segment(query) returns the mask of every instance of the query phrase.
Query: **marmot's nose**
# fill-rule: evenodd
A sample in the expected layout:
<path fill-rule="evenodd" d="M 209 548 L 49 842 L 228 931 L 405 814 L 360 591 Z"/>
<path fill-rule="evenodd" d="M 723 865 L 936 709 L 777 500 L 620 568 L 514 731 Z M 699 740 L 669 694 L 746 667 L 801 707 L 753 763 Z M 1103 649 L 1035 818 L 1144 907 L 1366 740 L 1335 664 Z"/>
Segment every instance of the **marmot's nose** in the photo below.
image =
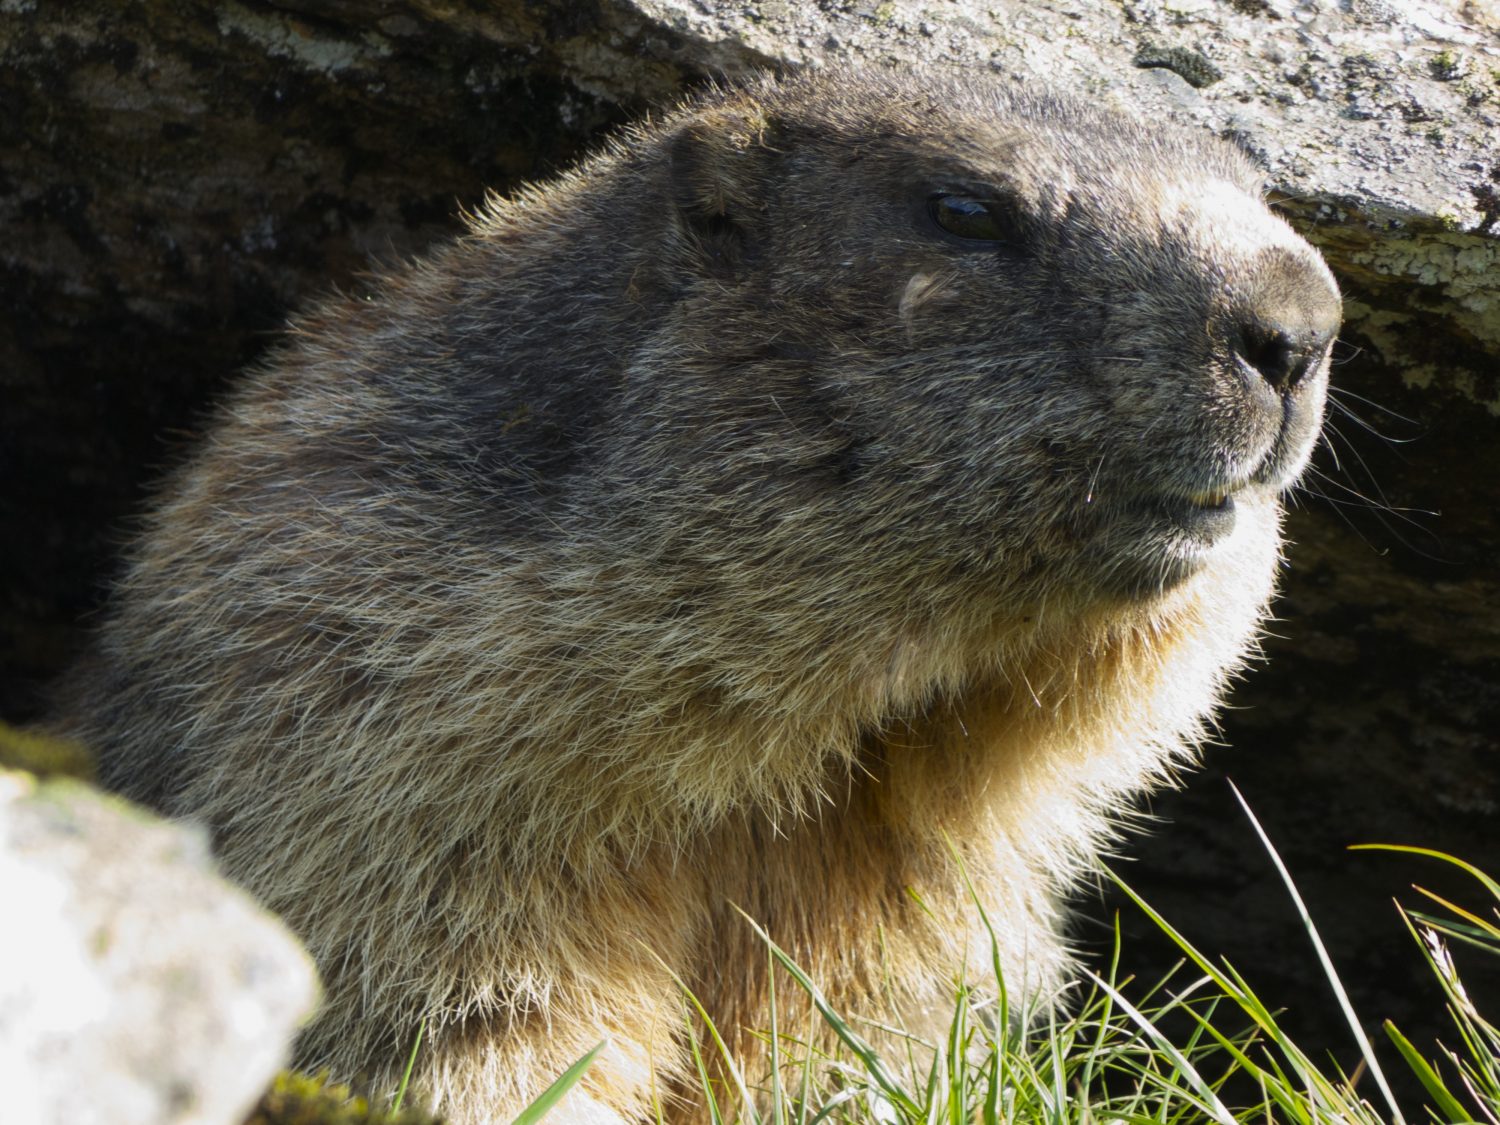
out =
<path fill-rule="evenodd" d="M 1336 327 L 1291 326 L 1273 319 L 1254 318 L 1242 322 L 1234 348 L 1236 356 L 1256 372 L 1277 391 L 1286 391 L 1294 388 L 1309 374 L 1317 369 L 1336 331 Z"/>
<path fill-rule="evenodd" d="M 1242 295 L 1249 298 L 1237 310 L 1237 324 L 1231 341 L 1236 357 L 1278 392 L 1288 392 L 1317 370 L 1339 326 L 1342 312 L 1339 294 L 1326 268 L 1317 258 L 1280 247 L 1257 254 L 1252 263 Z"/>

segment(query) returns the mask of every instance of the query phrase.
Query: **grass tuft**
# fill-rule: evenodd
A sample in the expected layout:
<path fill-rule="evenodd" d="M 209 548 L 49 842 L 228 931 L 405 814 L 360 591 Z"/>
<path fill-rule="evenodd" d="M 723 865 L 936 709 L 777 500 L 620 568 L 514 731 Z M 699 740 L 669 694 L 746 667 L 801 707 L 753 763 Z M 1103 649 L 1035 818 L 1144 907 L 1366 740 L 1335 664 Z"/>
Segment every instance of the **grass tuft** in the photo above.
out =
<path fill-rule="evenodd" d="M 1482 1015 L 1467 991 L 1449 946 L 1500 957 L 1500 883 L 1466 862 L 1422 848 L 1387 847 L 1455 865 L 1470 874 L 1490 901 L 1484 908 L 1465 907 L 1418 887 L 1424 903 L 1442 909 L 1440 914 L 1401 910 L 1415 947 L 1439 983 L 1456 1034 L 1452 1044 L 1421 1049 L 1387 1020 L 1383 1032 L 1426 1096 L 1421 1106 L 1400 1107 L 1297 889 L 1266 833 L 1246 805 L 1245 810 L 1300 913 L 1311 944 L 1364 1057 L 1353 1076 L 1302 1051 L 1244 977 L 1230 963 L 1205 956 L 1115 873 L 1105 873 L 1181 949 L 1183 961 L 1162 979 L 1145 984 L 1124 973 L 1118 919 L 1112 956 L 1102 972 L 1088 974 L 1067 1010 L 1042 1009 L 1007 993 L 995 951 L 985 981 L 954 981 L 947 1032 L 930 1042 L 893 1026 L 857 1025 L 830 1003 L 813 979 L 751 919 L 765 946 L 771 980 L 770 1027 L 762 1030 L 769 1073 L 747 1076 L 727 1055 L 726 1040 L 701 1004 L 684 989 L 691 1052 L 709 1125 L 1200 1125 L 1402 1125 L 1406 1122 L 1500 1125 L 1500 1030 Z M 373 1115 L 362 1101 L 317 1079 L 284 1077 L 252 1121 L 256 1125 L 311 1125 L 315 1122 L 430 1122 L 425 1115 Z M 801 990 L 832 1036 L 793 1035 L 778 1026 L 777 979 Z M 581 1079 L 602 1043 L 567 1070 L 512 1125 L 536 1125 Z M 1379 1109 L 1357 1093 L 1362 1074 L 1369 1074 L 1379 1091 Z M 319 1100 L 325 1116 L 295 1113 L 299 1100 Z M 982 925 L 990 921 L 975 903 Z"/>
<path fill-rule="evenodd" d="M 1244 806 L 1303 921 L 1312 955 L 1317 957 L 1364 1059 L 1352 1075 L 1300 1048 L 1244 977 L 1229 963 L 1209 959 L 1115 874 L 1110 877 L 1183 952 L 1183 961 L 1166 977 L 1147 986 L 1123 973 L 1118 921 L 1113 955 L 1102 973 L 1091 973 L 1067 1011 L 1038 1010 L 1007 994 L 995 956 L 988 981 L 955 984 L 948 1032 L 931 1043 L 884 1024 L 867 1034 L 832 1006 L 813 979 L 757 925 L 774 968 L 805 994 L 837 1045 L 827 1055 L 776 1027 L 776 1004 L 771 1005 L 772 1026 L 764 1031 L 771 1066 L 763 1080 L 710 1064 L 703 1051 L 723 1051 L 724 1040 L 702 1007 L 690 1001 L 708 1036 L 692 1048 L 712 1125 L 886 1125 L 1197 1125 L 1405 1125 L 1405 1121 L 1500 1124 L 1500 1031 L 1481 1015 L 1464 988 L 1448 942 L 1500 955 L 1500 884 L 1470 865 L 1435 852 L 1406 848 L 1462 867 L 1495 902 L 1488 915 L 1417 888 L 1426 901 L 1447 911 L 1443 916 L 1403 912 L 1417 949 L 1440 983 L 1458 1034 L 1454 1045 L 1423 1053 L 1387 1020 L 1384 1032 L 1427 1096 L 1420 1107 L 1401 1107 L 1351 1004 L 1307 908 L 1268 836 Z M 1367 1076 L 1379 1092 L 1374 1105 L 1356 1089 Z M 712 1072 L 732 1075 L 732 1092 L 709 1078 Z"/>

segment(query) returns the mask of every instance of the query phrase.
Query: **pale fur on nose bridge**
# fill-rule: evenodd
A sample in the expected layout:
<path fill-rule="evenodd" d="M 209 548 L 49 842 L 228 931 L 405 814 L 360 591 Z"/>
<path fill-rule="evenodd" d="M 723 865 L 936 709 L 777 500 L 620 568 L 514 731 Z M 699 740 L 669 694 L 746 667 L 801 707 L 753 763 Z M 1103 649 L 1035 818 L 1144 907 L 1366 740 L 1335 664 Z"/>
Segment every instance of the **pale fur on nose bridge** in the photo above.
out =
<path fill-rule="evenodd" d="M 1164 227 L 1185 225 L 1193 230 L 1203 243 L 1232 258 L 1242 260 L 1269 247 L 1283 248 L 1300 258 L 1306 256 L 1305 244 L 1286 222 L 1268 211 L 1260 200 L 1240 186 L 1221 179 L 1195 183 L 1175 181 L 1161 186 L 1157 193 L 1160 217 Z"/>

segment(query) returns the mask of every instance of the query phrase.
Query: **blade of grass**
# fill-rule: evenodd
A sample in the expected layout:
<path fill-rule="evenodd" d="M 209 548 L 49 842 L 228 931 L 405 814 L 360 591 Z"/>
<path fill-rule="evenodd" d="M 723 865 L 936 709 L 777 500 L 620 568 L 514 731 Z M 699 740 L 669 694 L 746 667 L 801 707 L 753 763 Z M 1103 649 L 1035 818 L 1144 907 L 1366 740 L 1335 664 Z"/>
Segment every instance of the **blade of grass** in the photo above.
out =
<path fill-rule="evenodd" d="M 1489 921 L 1475 914 L 1420 886 L 1415 886 L 1414 890 L 1449 910 L 1456 915 L 1471 923 L 1474 928 L 1482 935 L 1492 938 L 1500 938 L 1500 927 Z"/>
<path fill-rule="evenodd" d="M 1241 792 L 1231 781 L 1230 788 L 1267 852 L 1291 898 L 1351 1030 L 1369 1067 L 1370 1072 L 1391 1112 L 1394 1125 L 1405 1125 L 1405 1120 L 1374 1052 L 1373 1047 L 1356 1014 L 1319 933 L 1299 892 L 1280 856 Z"/>
<path fill-rule="evenodd" d="M 1197 1096 L 1196 1103 L 1199 1109 L 1221 1125 L 1236 1125 L 1233 1115 L 1186 1057 L 1137 1009 L 1097 973 L 1087 972 L 1095 986 L 1103 990 L 1124 1013 L 1142 1030 L 1157 1048 L 1170 1059 L 1177 1070 L 1192 1085 Z"/>
<path fill-rule="evenodd" d="M 514 1119 L 512 1125 L 536 1125 L 581 1079 L 594 1060 L 606 1045 L 607 1041 L 602 1041 L 575 1062 Z"/>
<path fill-rule="evenodd" d="M 1479 949 L 1492 956 L 1500 956 L 1500 939 L 1493 938 L 1484 932 L 1463 924 L 1417 911 L 1408 911 L 1409 917 L 1424 928 L 1432 930 L 1463 945 Z"/>
<path fill-rule="evenodd" d="M 1104 872 L 1183 952 L 1189 960 L 1208 976 L 1228 998 L 1234 1001 L 1278 1050 L 1301 1084 L 1297 1088 L 1269 1053 L 1267 1061 L 1277 1080 L 1278 1103 L 1298 1121 L 1310 1121 L 1309 1113 L 1314 1111 L 1337 1115 L 1344 1107 L 1344 1100 L 1335 1086 L 1326 1079 L 1277 1024 L 1275 1016 L 1232 965 L 1216 966 L 1117 874 L 1106 866 Z"/>
<path fill-rule="evenodd" d="M 987 1077 L 987 1085 L 983 1104 L 981 1120 L 982 1125 L 1001 1125 L 999 1106 L 1001 1088 L 999 1050 L 990 1059 Z"/>
<path fill-rule="evenodd" d="M 936 1045 L 936 1049 L 923 1091 L 926 1110 L 922 1120 L 925 1125 L 939 1125 L 943 1107 L 944 1099 L 938 1095 L 947 1071 L 948 1061 L 941 1042 Z"/>
<path fill-rule="evenodd" d="M 959 987 L 957 994 L 956 1009 L 950 1027 L 946 1059 L 946 1106 L 948 1125 L 965 1125 L 965 1076 L 970 1035 L 969 1028 L 969 994 L 967 988 Z"/>
<path fill-rule="evenodd" d="M 1068 1099 L 1065 1083 L 1065 1064 L 1062 1053 L 1062 1046 L 1057 1030 L 1055 1009 L 1048 1008 L 1048 1033 L 1046 1040 L 1049 1056 L 1049 1069 L 1052 1087 L 1050 1102 L 1050 1119 L 1059 1125 L 1065 1125 L 1064 1114 Z"/>
<path fill-rule="evenodd" d="M 392 1113 L 399 1113 L 403 1104 L 418 1053 L 424 1034 L 427 1021 L 425 1017 L 420 1024 L 405 1066 L 402 1077 L 392 1103 Z"/>
<path fill-rule="evenodd" d="M 732 1055 L 708 1012 L 680 975 L 658 955 L 642 943 L 643 947 L 670 976 L 690 1005 L 698 1014 L 714 1042 L 726 1071 L 736 1087 L 746 1109 L 748 1122 L 757 1122 L 755 1102 Z M 689 1014 L 683 1013 L 688 1021 L 688 1036 L 716 1124 L 721 1113 L 712 1095 L 709 1075 L 701 1056 Z"/>
<path fill-rule="evenodd" d="M 1210 961 L 1179 931 L 1151 906 L 1120 876 L 1106 866 L 1102 866 L 1105 873 L 1191 961 L 1250 1016 L 1257 1026 L 1283 1048 L 1290 1047 L 1269 1009 L 1229 965 L 1221 968 Z"/>
<path fill-rule="evenodd" d="M 693 1029 L 690 1016 L 684 1011 L 684 1022 L 686 1023 L 691 1054 L 697 1071 L 710 1117 L 710 1125 L 723 1125 L 723 1119 L 713 1089 L 713 1083 L 701 1051 L 698 1038 Z"/>
<path fill-rule="evenodd" d="M 854 1088 L 849 1088 L 839 1092 L 825 1104 L 821 1110 L 811 1119 L 810 1125 L 822 1125 L 826 1121 L 830 1120 L 841 1107 L 857 1098 L 860 1091 Z"/>
<path fill-rule="evenodd" d="M 1417 1052 L 1416 1048 L 1400 1032 L 1392 1021 L 1386 1020 L 1383 1024 L 1384 1030 L 1417 1078 L 1437 1104 L 1437 1108 L 1452 1122 L 1468 1121 L 1471 1115 L 1451 1094 L 1435 1068 Z"/>
<path fill-rule="evenodd" d="M 1446 853 L 1432 849 L 1403 845 L 1377 844 L 1350 845 L 1349 850 L 1377 850 L 1419 855 L 1437 859 L 1462 869 L 1482 884 L 1492 896 L 1500 900 L 1500 883 L 1478 868 L 1473 865 Z"/>
<path fill-rule="evenodd" d="M 1307 1099 L 1298 1091 L 1294 1090 L 1286 1076 L 1272 1059 L 1269 1072 L 1248 1055 L 1251 1043 L 1242 1048 L 1199 1013 L 1189 1007 L 1188 1012 L 1228 1055 L 1233 1063 L 1256 1080 L 1268 1105 L 1272 1101 L 1289 1115 L 1289 1120 L 1303 1122 L 1311 1120 L 1307 1110 Z"/>
<path fill-rule="evenodd" d="M 747 1115 L 746 1121 L 756 1121 L 756 1112 L 754 1099 L 734 1058 L 719 1032 L 716 1025 L 697 997 L 673 974 L 687 999 L 702 1020 L 717 1048 L 725 1070 L 733 1082 L 746 1109 Z"/>
<path fill-rule="evenodd" d="M 773 1125 L 785 1125 L 781 1073 L 780 1040 L 777 1013 L 775 985 L 774 959 L 768 949 L 767 954 L 767 981 L 770 1041 L 769 1046 L 771 1073 L 771 1092 Z"/>
<path fill-rule="evenodd" d="M 1419 927 L 1411 913 L 1401 909 L 1403 920 L 1445 995 L 1449 1013 L 1458 1032 L 1467 1058 L 1446 1047 L 1443 1051 L 1457 1069 L 1466 1088 L 1479 1105 L 1484 1098 L 1475 1082 L 1484 1087 L 1495 1106 L 1500 1109 L 1500 1033 L 1480 1016 L 1464 989 L 1455 967 L 1435 935 Z"/>
<path fill-rule="evenodd" d="M 856 1033 L 834 1010 L 816 984 L 771 938 L 761 926 L 742 911 L 742 916 L 766 944 L 778 962 L 806 993 L 825 1022 L 859 1061 L 884 1095 L 907 1117 L 921 1119 L 923 1112 L 901 1088 L 889 1073 L 872 1046 Z"/>

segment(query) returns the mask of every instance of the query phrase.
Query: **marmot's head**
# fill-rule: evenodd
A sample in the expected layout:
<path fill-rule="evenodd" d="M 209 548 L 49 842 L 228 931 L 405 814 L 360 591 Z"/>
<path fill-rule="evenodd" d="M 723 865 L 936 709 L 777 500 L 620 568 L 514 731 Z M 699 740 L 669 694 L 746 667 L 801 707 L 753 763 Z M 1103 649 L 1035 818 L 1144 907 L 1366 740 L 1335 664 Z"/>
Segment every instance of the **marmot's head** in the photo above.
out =
<path fill-rule="evenodd" d="M 661 467 L 695 516 L 678 528 L 689 537 L 703 515 L 748 532 L 771 570 L 818 540 L 829 567 L 858 583 L 854 568 L 881 557 L 917 581 L 972 575 L 979 589 L 1006 582 L 1022 600 L 1112 599 L 1168 589 L 1239 551 L 1263 570 L 1276 545 L 1279 497 L 1303 468 L 1321 423 L 1329 349 L 1340 320 L 1339 294 L 1321 258 L 1262 202 L 1258 173 L 1233 147 L 1058 98 L 1033 96 L 981 77 L 942 82 L 849 72 L 798 77 L 717 93 L 638 138 L 622 158 L 649 161 L 658 237 L 632 280 L 659 297 L 652 335 L 632 363 L 611 443 L 621 475 Z M 700 544 L 710 554 L 725 549 L 722 537 Z"/>

